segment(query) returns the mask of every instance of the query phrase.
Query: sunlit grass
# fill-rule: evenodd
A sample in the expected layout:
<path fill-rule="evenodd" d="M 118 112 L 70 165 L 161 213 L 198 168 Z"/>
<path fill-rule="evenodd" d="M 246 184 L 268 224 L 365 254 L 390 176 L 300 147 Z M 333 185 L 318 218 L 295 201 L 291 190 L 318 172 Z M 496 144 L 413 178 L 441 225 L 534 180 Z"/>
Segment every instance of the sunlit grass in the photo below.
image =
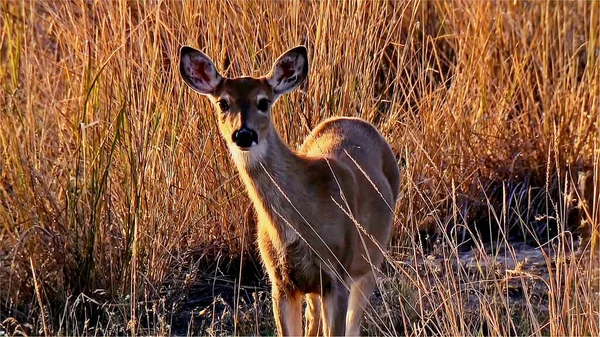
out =
<path fill-rule="evenodd" d="M 366 334 L 498 335 L 600 335 L 598 250 L 600 177 L 600 15 L 598 2 L 350 2 L 100 1 L 94 2 L 8 1 L 0 5 L 0 333 L 57 334 L 191 333 L 233 334 L 268 334 L 274 332 L 267 287 L 255 258 L 252 216 L 248 211 L 249 201 L 217 130 L 215 120 L 207 101 L 187 90 L 177 73 L 178 49 L 185 44 L 202 49 L 230 76 L 266 74 L 276 56 L 299 43 L 309 47 L 310 73 L 303 89 L 281 99 L 273 111 L 277 128 L 289 144 L 295 148 L 315 125 L 330 115 L 360 116 L 376 124 L 391 144 L 402 168 L 402 184 L 390 254 L 364 324 Z M 521 254 L 523 241 L 532 249 L 532 257 Z"/>

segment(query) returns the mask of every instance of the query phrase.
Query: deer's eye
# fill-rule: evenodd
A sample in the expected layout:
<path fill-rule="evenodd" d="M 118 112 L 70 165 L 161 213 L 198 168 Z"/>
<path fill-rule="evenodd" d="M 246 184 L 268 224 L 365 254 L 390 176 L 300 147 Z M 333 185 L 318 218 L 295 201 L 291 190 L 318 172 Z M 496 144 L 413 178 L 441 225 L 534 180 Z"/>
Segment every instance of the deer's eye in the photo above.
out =
<path fill-rule="evenodd" d="M 229 110 L 229 105 L 226 100 L 221 100 L 217 102 L 219 103 L 218 104 L 221 110 L 221 111 L 225 112 Z"/>
<path fill-rule="evenodd" d="M 266 112 L 269 106 L 270 100 L 263 98 L 264 99 L 260 99 L 257 106 L 258 109 L 264 112 Z"/>

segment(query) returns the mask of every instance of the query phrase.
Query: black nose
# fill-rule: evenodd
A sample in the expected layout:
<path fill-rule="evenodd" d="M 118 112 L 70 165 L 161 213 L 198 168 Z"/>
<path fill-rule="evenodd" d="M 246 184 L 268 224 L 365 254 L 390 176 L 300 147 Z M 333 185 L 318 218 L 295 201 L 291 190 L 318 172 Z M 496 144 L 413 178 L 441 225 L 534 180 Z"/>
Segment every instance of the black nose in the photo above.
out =
<path fill-rule="evenodd" d="M 238 147 L 243 148 L 249 148 L 254 144 L 258 143 L 258 135 L 254 130 L 244 127 L 238 130 L 233 133 L 232 140 Z"/>

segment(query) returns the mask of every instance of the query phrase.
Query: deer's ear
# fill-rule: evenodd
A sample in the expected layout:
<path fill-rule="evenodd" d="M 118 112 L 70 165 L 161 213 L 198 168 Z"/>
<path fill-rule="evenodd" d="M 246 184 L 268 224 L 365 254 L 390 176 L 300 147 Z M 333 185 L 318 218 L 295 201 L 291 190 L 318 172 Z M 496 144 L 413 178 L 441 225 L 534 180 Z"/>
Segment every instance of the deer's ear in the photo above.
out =
<path fill-rule="evenodd" d="M 293 90 L 304 81 L 307 75 L 309 67 L 308 62 L 307 51 L 304 46 L 298 46 L 283 53 L 274 63 L 270 72 L 266 77 L 273 90 L 274 94 L 279 95 L 284 94 Z"/>
<path fill-rule="evenodd" d="M 180 49 L 180 73 L 185 83 L 200 94 L 209 95 L 213 95 L 217 86 L 221 82 L 222 77 L 216 69 L 212 60 L 204 53 L 191 47 L 185 46 Z"/>

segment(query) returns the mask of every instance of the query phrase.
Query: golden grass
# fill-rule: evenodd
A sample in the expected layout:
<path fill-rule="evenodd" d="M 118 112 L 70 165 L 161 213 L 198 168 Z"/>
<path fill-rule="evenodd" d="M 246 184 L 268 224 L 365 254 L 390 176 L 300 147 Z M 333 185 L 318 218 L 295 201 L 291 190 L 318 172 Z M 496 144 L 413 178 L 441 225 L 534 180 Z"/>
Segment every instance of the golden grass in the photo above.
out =
<path fill-rule="evenodd" d="M 281 99 L 273 114 L 282 137 L 295 147 L 318 122 L 331 115 L 360 116 L 376 124 L 389 140 L 403 165 L 401 197 L 398 204 L 396 229 L 379 299 L 370 310 L 364 332 L 376 334 L 505 335 L 599 335 L 598 256 L 600 169 L 600 15 L 598 2 L 396 2 L 136 1 L 2 2 L 0 21 L 0 143 L 0 333 L 71 334 L 145 332 L 170 334 L 183 324 L 183 332 L 199 333 L 192 323 L 176 323 L 168 294 L 186 294 L 194 284 L 217 284 L 219 264 L 204 263 L 198 256 L 222 257 L 239 266 L 239 256 L 252 249 L 252 228 L 246 217 L 248 199 L 219 135 L 208 102 L 185 88 L 177 72 L 179 47 L 188 43 L 211 55 L 228 76 L 259 75 L 267 72 L 276 55 L 299 43 L 308 45 L 311 70 L 304 89 Z M 212 313 L 208 334 L 273 333 L 267 295 L 243 307 L 236 282 L 237 301 L 228 318 L 215 306 L 196 310 L 196 321 Z M 542 273 L 527 271 L 527 262 L 510 245 L 515 237 L 544 247 Z M 463 242 L 472 247 L 473 269 L 464 263 Z M 516 281 L 523 294 L 516 305 L 509 293 Z M 233 330 L 217 330 L 224 319 L 234 322 Z M 420 243 L 434 246 L 430 259 Z"/>

